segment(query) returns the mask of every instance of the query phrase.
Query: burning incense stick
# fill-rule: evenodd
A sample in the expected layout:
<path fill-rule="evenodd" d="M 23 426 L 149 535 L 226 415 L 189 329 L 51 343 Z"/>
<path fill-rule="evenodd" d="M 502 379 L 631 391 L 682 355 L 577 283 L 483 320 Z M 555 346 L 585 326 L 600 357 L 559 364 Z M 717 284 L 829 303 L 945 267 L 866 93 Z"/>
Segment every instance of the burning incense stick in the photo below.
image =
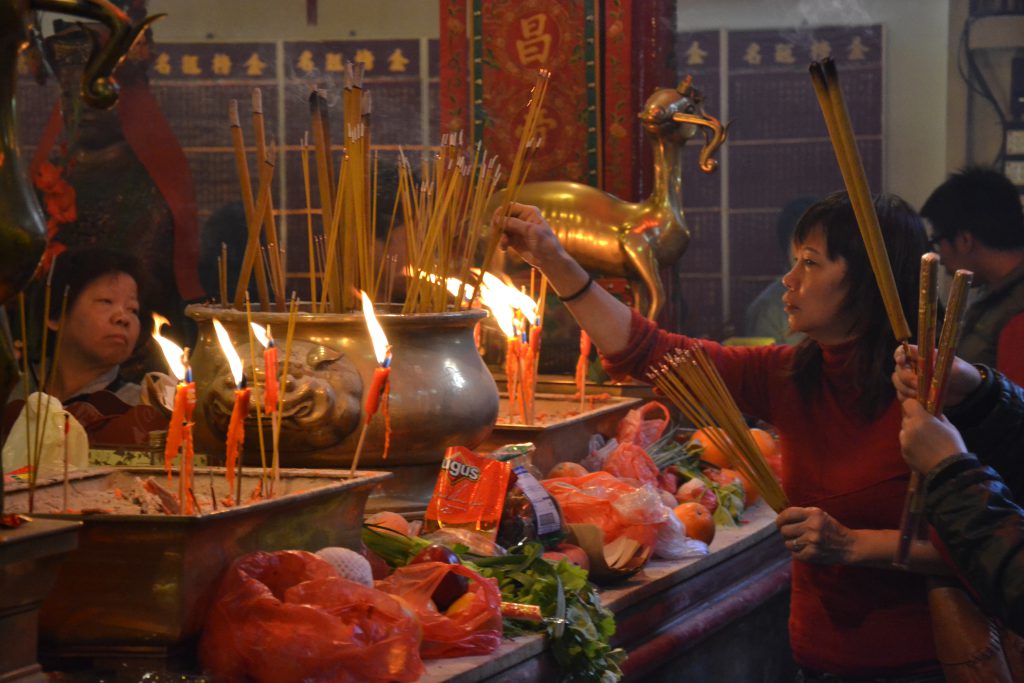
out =
<path fill-rule="evenodd" d="M 876 213 L 838 79 L 835 63 L 829 58 L 819 63 L 812 63 L 809 70 L 834 150 L 876 280 L 878 284 L 892 329 L 897 340 L 905 344 L 911 337 L 909 326 L 904 315 Z"/>

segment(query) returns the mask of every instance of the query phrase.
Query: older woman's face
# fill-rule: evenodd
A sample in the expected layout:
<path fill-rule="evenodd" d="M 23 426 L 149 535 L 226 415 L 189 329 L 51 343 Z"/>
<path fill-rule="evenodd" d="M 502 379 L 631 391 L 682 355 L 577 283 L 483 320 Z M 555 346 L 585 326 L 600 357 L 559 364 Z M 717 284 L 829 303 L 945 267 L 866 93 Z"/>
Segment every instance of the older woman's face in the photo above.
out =
<path fill-rule="evenodd" d="M 138 289 L 135 280 L 125 273 L 109 273 L 94 280 L 84 288 L 66 314 L 62 353 L 74 353 L 99 366 L 113 367 L 126 361 L 135 347 L 140 331 Z"/>

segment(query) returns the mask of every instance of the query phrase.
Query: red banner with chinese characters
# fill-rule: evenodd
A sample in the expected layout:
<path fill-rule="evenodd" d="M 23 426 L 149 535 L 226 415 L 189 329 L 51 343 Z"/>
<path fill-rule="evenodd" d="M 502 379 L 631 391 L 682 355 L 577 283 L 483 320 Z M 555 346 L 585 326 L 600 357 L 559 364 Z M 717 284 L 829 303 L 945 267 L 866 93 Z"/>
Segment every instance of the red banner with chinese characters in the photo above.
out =
<path fill-rule="evenodd" d="M 552 179 L 575 180 L 601 187 L 624 199 L 635 200 L 649 189 L 650 159 L 636 116 L 645 99 L 654 88 L 676 85 L 670 62 L 675 17 L 673 0 L 575 0 L 441 0 L 440 81 L 441 133 L 467 129 L 507 163 L 513 158 L 536 69 L 544 67 L 553 71 L 541 128 L 546 140 L 531 170 L 529 180 Z"/>
<path fill-rule="evenodd" d="M 539 68 L 548 68 L 552 74 L 538 129 L 542 144 L 531 166 L 528 180 L 559 179 L 598 185 L 600 164 L 598 52 L 598 0 L 473 0 L 469 34 L 470 74 L 471 86 L 467 105 L 458 72 L 466 73 L 459 52 L 459 26 L 466 21 L 463 3 L 453 0 L 442 4 L 442 33 L 441 56 L 442 78 L 442 130 L 448 133 L 469 122 L 474 140 L 482 140 L 485 148 L 509 166 L 517 149 L 532 86 Z M 465 110 L 471 117 L 467 123 Z"/>

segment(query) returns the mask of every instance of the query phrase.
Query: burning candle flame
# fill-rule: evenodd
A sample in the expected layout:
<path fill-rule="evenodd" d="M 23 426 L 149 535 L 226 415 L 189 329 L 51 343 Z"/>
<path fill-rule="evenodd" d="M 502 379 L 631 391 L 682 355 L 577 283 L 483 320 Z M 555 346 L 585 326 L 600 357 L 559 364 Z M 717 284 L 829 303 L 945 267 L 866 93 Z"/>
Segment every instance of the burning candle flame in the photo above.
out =
<path fill-rule="evenodd" d="M 257 323 L 251 321 L 250 325 L 254 335 L 258 342 L 265 348 L 269 345 L 269 338 L 265 328 Z"/>
<path fill-rule="evenodd" d="M 507 304 L 520 311 L 527 320 L 532 321 L 537 320 L 538 310 L 537 303 L 526 294 L 513 286 L 507 283 L 497 276 L 489 272 L 485 272 L 482 279 L 482 296 L 486 296 L 489 290 L 500 294 Z"/>
<path fill-rule="evenodd" d="M 362 305 L 364 316 L 374 349 L 374 352 L 379 365 L 384 366 L 389 355 L 389 346 L 387 338 L 375 315 L 372 302 L 368 296 L 364 291 L 360 290 Z"/>
<path fill-rule="evenodd" d="M 241 387 L 244 378 L 242 361 L 232 343 L 228 333 L 218 319 L 214 318 L 213 323 L 220 345 L 230 367 L 233 379 L 237 387 Z"/>
<path fill-rule="evenodd" d="M 186 369 L 183 360 L 183 349 L 172 341 L 166 338 L 161 335 L 161 328 L 165 325 L 170 325 L 169 320 L 157 313 L 153 313 L 154 330 L 152 336 L 160 346 L 165 358 L 170 371 L 178 381 L 185 381 Z"/>

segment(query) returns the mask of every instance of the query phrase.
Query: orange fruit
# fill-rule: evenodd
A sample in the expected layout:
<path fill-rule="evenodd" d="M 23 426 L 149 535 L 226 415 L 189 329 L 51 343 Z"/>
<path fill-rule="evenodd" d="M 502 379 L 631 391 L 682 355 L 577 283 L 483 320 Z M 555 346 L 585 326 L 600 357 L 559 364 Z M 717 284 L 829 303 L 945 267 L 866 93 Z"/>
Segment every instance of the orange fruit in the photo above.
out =
<path fill-rule="evenodd" d="M 589 473 L 587 469 L 578 463 L 570 461 L 564 461 L 556 464 L 548 471 L 547 476 L 548 479 L 563 477 L 576 477 L 583 476 Z"/>
<path fill-rule="evenodd" d="M 731 443 L 731 441 L 725 432 L 719 428 L 711 427 L 707 427 L 696 431 L 692 436 L 690 440 L 700 443 L 704 449 L 700 459 L 720 467 L 730 467 L 731 463 L 726 453 L 716 443 Z"/>
<path fill-rule="evenodd" d="M 751 432 L 766 462 L 776 479 L 781 481 L 782 473 L 781 452 L 777 441 L 769 432 L 760 429 L 754 428 Z"/>
<path fill-rule="evenodd" d="M 706 507 L 696 502 L 685 502 L 675 507 L 673 511 L 676 516 L 684 525 L 687 536 L 710 544 L 714 538 L 716 529 L 713 517 Z"/>
<path fill-rule="evenodd" d="M 763 456 L 767 460 L 769 460 L 778 454 L 778 444 L 775 438 L 768 432 L 759 428 L 751 428 L 750 432 Z"/>

